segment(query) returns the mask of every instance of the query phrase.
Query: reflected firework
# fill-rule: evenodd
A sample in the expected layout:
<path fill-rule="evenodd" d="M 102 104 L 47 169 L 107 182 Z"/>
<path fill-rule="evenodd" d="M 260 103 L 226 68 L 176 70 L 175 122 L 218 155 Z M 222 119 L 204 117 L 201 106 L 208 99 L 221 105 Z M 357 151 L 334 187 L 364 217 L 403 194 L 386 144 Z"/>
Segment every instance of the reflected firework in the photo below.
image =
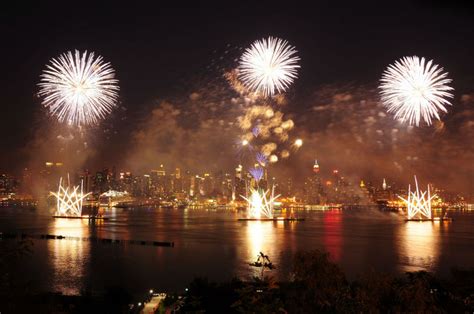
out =
<path fill-rule="evenodd" d="M 265 96 L 272 96 L 276 93 L 284 92 L 293 82 L 297 77 L 297 70 L 300 66 L 296 63 L 301 59 L 296 54 L 295 48 L 289 45 L 287 41 L 278 38 L 270 37 L 269 38 L 255 41 L 244 53 L 240 58 L 239 71 L 239 77 L 245 86 L 249 89 L 258 93 L 262 93 Z"/>
<path fill-rule="evenodd" d="M 440 120 L 439 111 L 447 112 L 446 106 L 451 105 L 447 98 L 451 98 L 454 96 L 449 92 L 454 89 L 447 85 L 453 81 L 447 77 L 448 73 L 443 71 L 439 65 L 433 64 L 432 60 L 425 62 L 425 58 L 414 57 L 404 57 L 388 67 L 383 74 L 380 85 L 382 102 L 387 108 L 388 112 L 394 113 L 395 118 L 412 125 L 418 126 L 422 117 L 427 125 L 431 125 L 433 118 Z"/>
<path fill-rule="evenodd" d="M 96 124 L 108 115 L 116 105 L 119 87 L 114 70 L 109 63 L 104 62 L 101 56 L 94 57 L 94 53 L 85 52 L 81 54 L 77 49 L 74 54 L 70 51 L 52 59 L 41 76 L 41 82 L 38 84 L 40 88 L 39 95 L 43 97 L 43 104 L 49 111 L 54 116 L 61 122 L 65 122 L 71 125 L 83 126 Z"/>

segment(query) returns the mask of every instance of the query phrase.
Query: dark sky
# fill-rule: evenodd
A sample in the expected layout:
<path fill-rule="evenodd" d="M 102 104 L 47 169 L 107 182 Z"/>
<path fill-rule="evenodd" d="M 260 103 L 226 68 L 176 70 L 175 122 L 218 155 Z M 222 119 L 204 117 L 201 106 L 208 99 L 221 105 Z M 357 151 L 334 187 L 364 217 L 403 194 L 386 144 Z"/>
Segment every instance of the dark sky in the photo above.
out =
<path fill-rule="evenodd" d="M 472 6 L 462 2 L 400 1 L 367 2 L 359 1 L 315 1 L 311 7 L 299 6 L 291 1 L 277 2 L 255 5 L 234 1 L 221 4 L 193 5 L 169 1 L 155 1 L 144 4 L 140 1 L 91 3 L 39 1 L 35 4 L 22 3 L 1 9 L 2 35 L 0 101 L 2 120 L 0 124 L 0 170 L 23 161 L 20 155 L 35 132 L 36 120 L 41 119 L 40 102 L 36 97 L 38 77 L 48 60 L 66 51 L 75 49 L 95 51 L 111 62 L 120 81 L 120 100 L 129 117 L 140 116 L 149 102 L 158 97 L 167 97 L 180 90 L 186 90 L 194 78 L 207 73 L 206 66 L 229 44 L 233 47 L 245 47 L 253 41 L 264 36 L 272 35 L 284 38 L 297 48 L 302 60 L 299 78 L 292 90 L 301 97 L 309 96 L 308 86 L 351 81 L 370 83 L 376 81 L 387 64 L 402 56 L 416 54 L 433 58 L 456 78 L 454 86 L 459 91 L 473 86 L 474 57 L 474 16 Z M 161 3 L 173 4 L 174 8 Z"/>

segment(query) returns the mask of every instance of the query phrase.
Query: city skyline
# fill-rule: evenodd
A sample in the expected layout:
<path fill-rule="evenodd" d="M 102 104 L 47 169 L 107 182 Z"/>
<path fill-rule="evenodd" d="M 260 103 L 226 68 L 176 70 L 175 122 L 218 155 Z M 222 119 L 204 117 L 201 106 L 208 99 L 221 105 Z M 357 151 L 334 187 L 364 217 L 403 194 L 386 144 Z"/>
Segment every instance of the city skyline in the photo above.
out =
<path fill-rule="evenodd" d="M 180 200 L 187 203 L 195 201 L 217 201 L 218 204 L 227 205 L 240 201 L 247 196 L 249 187 L 258 187 L 264 189 L 274 188 L 278 195 L 292 204 L 311 205 L 369 205 L 383 205 L 390 201 L 393 206 L 404 206 L 396 201 L 407 193 L 406 184 L 385 176 L 374 181 L 367 178 L 360 177 L 356 179 L 346 177 L 345 172 L 338 169 L 322 172 L 319 163 L 315 160 L 313 165 L 301 182 L 290 178 L 273 176 L 265 167 L 258 166 L 262 171 L 262 176 L 257 181 L 251 171 L 256 168 L 245 168 L 240 164 L 231 172 L 223 171 L 198 173 L 188 169 L 176 168 L 168 168 L 163 165 L 142 173 L 136 173 L 114 167 L 106 167 L 99 170 L 86 169 L 72 173 L 66 171 L 61 162 L 46 162 L 43 169 L 37 173 L 25 168 L 22 177 L 16 177 L 5 174 L 0 175 L 0 195 L 5 199 L 44 199 L 58 188 L 57 181 L 67 177 L 69 184 L 84 186 L 84 193 L 91 192 L 90 198 L 98 200 L 104 195 L 109 193 L 121 195 L 126 192 L 130 197 L 147 198 L 158 205 L 163 202 Z M 431 189 L 437 193 L 436 203 L 450 204 L 452 206 L 464 206 L 472 201 L 472 195 L 449 190 L 428 182 Z"/>

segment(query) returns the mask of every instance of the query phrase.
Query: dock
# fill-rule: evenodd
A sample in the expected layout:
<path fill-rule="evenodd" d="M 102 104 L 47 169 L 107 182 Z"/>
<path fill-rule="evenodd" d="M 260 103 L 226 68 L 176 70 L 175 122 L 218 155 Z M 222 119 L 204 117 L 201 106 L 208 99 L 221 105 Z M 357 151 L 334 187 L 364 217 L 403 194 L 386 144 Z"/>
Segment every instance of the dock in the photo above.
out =
<path fill-rule="evenodd" d="M 58 215 L 54 215 L 53 218 L 58 219 L 76 219 L 95 220 L 103 220 L 105 221 L 110 219 L 109 217 L 95 216 L 84 215 L 82 216 L 72 216 Z"/>
<path fill-rule="evenodd" d="M 90 237 L 79 237 L 59 235 L 49 234 L 36 234 L 38 235 L 21 233 L 22 234 L 12 233 L 4 233 L 0 232 L 0 239 L 8 239 L 12 240 L 17 239 L 26 239 L 49 240 L 64 240 L 87 241 L 96 243 L 109 244 L 118 244 L 123 245 L 127 244 L 148 246 L 163 247 L 174 247 L 174 242 L 162 241 L 131 240 L 119 239 L 106 238 Z"/>
<path fill-rule="evenodd" d="M 405 219 L 406 222 L 427 222 L 425 221 L 436 222 L 453 221 L 453 218 L 449 218 L 445 217 L 445 218 L 436 217 L 434 218 L 417 218 Z"/>
<path fill-rule="evenodd" d="M 290 222 L 297 221 L 303 221 L 306 219 L 302 218 L 291 218 L 279 217 L 276 217 L 272 218 L 239 218 L 238 221 L 275 221 L 273 222 L 280 221 L 286 221 Z"/>

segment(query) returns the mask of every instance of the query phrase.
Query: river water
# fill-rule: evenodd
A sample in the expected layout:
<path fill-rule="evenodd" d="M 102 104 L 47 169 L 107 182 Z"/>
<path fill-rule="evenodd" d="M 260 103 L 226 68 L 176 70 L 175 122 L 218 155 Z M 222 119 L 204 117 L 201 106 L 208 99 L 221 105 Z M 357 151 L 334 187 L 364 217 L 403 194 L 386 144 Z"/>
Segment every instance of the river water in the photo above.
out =
<path fill-rule="evenodd" d="M 255 261 L 259 252 L 265 252 L 278 268 L 268 273 L 280 279 L 288 278 L 294 253 L 299 250 L 321 249 L 329 252 L 333 260 L 339 264 L 350 278 L 371 270 L 393 273 L 402 273 L 407 271 L 424 270 L 435 272 L 442 276 L 448 276 L 451 267 L 474 268 L 474 212 L 447 212 L 454 220 L 450 222 L 405 222 L 402 215 L 371 209 L 314 211 L 300 211 L 295 214 L 307 220 L 299 222 L 277 222 L 237 221 L 241 213 L 222 210 L 156 209 L 139 208 L 133 209 L 109 209 L 104 213 L 111 220 L 93 223 L 86 220 L 53 219 L 49 210 L 33 210 L 0 208 L 0 232 L 11 232 L 33 234 L 51 234 L 78 237 L 95 237 L 128 240 L 171 241 L 175 244 L 174 248 L 132 244 L 110 244 L 79 240 L 33 240 L 32 252 L 17 265 L 16 276 L 29 283 L 34 291 L 53 291 L 68 294 L 78 294 L 85 289 L 100 291 L 109 286 L 120 286 L 135 294 L 141 293 L 152 288 L 158 291 L 181 291 L 196 275 L 219 281 L 238 276 L 245 278 L 258 274 L 258 270 L 247 265 Z"/>

